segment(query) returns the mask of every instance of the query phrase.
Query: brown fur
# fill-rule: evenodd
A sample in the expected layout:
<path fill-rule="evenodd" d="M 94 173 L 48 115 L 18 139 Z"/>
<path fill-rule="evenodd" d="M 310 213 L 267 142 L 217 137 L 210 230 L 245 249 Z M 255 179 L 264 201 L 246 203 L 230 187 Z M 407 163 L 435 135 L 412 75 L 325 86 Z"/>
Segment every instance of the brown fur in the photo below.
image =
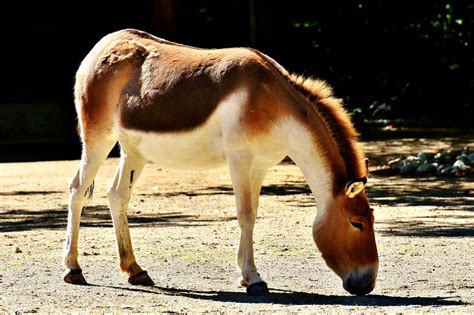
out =
<path fill-rule="evenodd" d="M 146 76 L 147 80 L 134 79 L 123 91 L 127 96 L 121 104 L 121 122 L 127 128 L 158 132 L 179 132 L 191 130 L 202 125 L 211 115 L 223 99 L 241 84 L 246 84 L 245 74 L 258 71 L 257 61 L 252 59 L 247 50 L 208 51 L 195 50 L 185 47 L 165 46 L 160 48 L 159 57 L 146 59 L 141 68 L 141 73 L 136 74 L 142 78 Z M 179 58 L 180 54 L 188 55 L 195 59 L 186 58 L 186 59 Z M 154 75 L 165 73 L 167 75 Z"/>
<path fill-rule="evenodd" d="M 102 40 L 89 54 L 86 58 L 76 74 L 75 95 L 76 110 L 80 116 L 83 143 L 87 144 L 90 131 L 94 131 L 95 134 L 102 135 L 110 132 L 113 125 L 113 115 L 111 115 L 119 102 L 123 90 L 138 66 L 142 61 L 147 50 L 142 46 L 138 45 L 132 45 L 123 40 L 111 43 L 109 40 L 117 34 L 112 34 Z"/>
<path fill-rule="evenodd" d="M 170 42 L 136 30 L 124 30 L 112 34 L 102 40 L 91 54 L 96 59 L 95 68 L 77 72 L 76 94 L 82 107 L 81 111 L 84 134 L 90 128 L 108 130 L 112 125 L 106 121 L 113 117 L 112 113 L 118 105 L 122 124 L 125 128 L 156 132 L 180 132 L 192 130 L 204 124 L 222 100 L 235 89 L 244 86 L 250 89 L 250 99 L 245 108 L 244 122 L 250 133 L 260 133 L 268 130 L 274 121 L 285 115 L 292 115 L 303 121 L 315 133 L 315 141 L 327 158 L 327 162 L 335 175 L 334 194 L 341 192 L 348 181 L 365 176 L 362 152 L 357 144 L 357 133 L 353 127 L 349 117 L 339 101 L 333 97 L 331 88 L 323 81 L 291 75 L 271 58 L 255 50 L 239 48 L 209 50 L 196 48 Z"/>
<path fill-rule="evenodd" d="M 77 76 L 76 93 L 82 106 L 80 110 L 85 130 L 101 127 L 94 122 L 103 122 L 108 114 L 112 118 L 111 111 L 118 105 L 120 109 L 121 124 L 126 128 L 157 132 L 179 132 L 191 130 L 203 124 L 211 115 L 221 101 L 242 82 L 248 82 L 261 76 L 262 64 L 251 50 L 237 48 L 231 49 L 208 50 L 190 47 L 166 41 L 136 30 L 124 30 L 112 34 L 102 40 L 91 54 L 96 60 L 94 69 L 89 69 L 85 74 L 80 70 Z"/>

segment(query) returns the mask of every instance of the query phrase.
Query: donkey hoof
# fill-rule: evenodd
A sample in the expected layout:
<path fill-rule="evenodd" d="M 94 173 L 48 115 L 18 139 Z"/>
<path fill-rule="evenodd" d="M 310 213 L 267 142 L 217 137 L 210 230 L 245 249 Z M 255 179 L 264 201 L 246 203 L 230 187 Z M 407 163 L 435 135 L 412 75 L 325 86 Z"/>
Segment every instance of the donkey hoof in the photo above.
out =
<path fill-rule="evenodd" d="M 79 285 L 86 285 L 88 284 L 83 275 L 81 269 L 71 269 L 73 270 L 67 269 L 63 277 L 63 280 L 67 283 Z"/>
<path fill-rule="evenodd" d="M 243 287 L 247 287 L 248 286 L 248 282 L 242 277 L 240 279 L 239 277 L 238 284 L 239 285 Z"/>
<path fill-rule="evenodd" d="M 133 285 L 152 286 L 156 285 L 155 284 L 153 280 L 151 279 L 146 271 L 141 271 L 139 273 L 129 277 L 128 282 Z"/>
<path fill-rule="evenodd" d="M 246 290 L 248 295 L 253 296 L 261 296 L 266 295 L 270 293 L 266 282 L 262 281 L 263 282 L 258 282 L 248 285 Z"/>

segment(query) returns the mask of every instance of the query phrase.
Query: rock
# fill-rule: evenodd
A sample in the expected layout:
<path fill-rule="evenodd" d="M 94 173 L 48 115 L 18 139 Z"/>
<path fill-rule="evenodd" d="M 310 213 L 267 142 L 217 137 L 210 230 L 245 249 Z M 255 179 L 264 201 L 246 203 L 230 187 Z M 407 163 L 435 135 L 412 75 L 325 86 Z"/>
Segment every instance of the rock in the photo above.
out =
<path fill-rule="evenodd" d="M 453 166 L 448 165 L 446 166 L 442 169 L 440 173 L 443 174 L 450 174 L 452 172 L 453 168 Z"/>
<path fill-rule="evenodd" d="M 434 159 L 434 155 L 433 153 L 425 152 L 421 152 L 418 154 L 418 158 L 422 161 L 430 161 Z"/>
<path fill-rule="evenodd" d="M 444 169 L 446 166 L 446 164 L 439 164 L 437 168 L 437 173 L 441 173 L 442 169 Z"/>
<path fill-rule="evenodd" d="M 420 161 L 421 160 L 417 157 L 413 156 L 408 156 L 405 160 L 404 162 L 408 164 L 412 164 Z"/>
<path fill-rule="evenodd" d="M 465 163 L 463 164 L 469 164 L 469 159 L 467 155 L 465 154 L 460 154 L 462 155 L 458 155 L 456 158 L 456 160 L 460 160 L 461 161 Z"/>
<path fill-rule="evenodd" d="M 472 153 L 468 155 L 469 164 L 474 164 L 474 153 Z"/>
<path fill-rule="evenodd" d="M 443 175 L 454 174 L 457 176 L 462 176 L 474 169 L 474 152 L 469 148 L 466 147 L 461 150 L 450 149 L 436 153 L 436 154 L 428 152 L 421 152 L 416 156 L 398 157 L 387 162 L 387 165 L 393 170 L 401 174 L 445 174 Z"/>
<path fill-rule="evenodd" d="M 412 172 L 416 170 L 418 166 L 417 164 L 405 164 L 401 167 L 400 172 L 400 174 L 404 174 Z"/>
<path fill-rule="evenodd" d="M 416 173 L 419 174 L 435 173 L 437 169 L 438 165 L 437 163 L 423 163 L 416 169 Z"/>
<path fill-rule="evenodd" d="M 403 157 L 399 157 L 397 158 L 389 161 L 386 163 L 390 166 L 394 164 L 402 163 L 403 161 Z"/>
<path fill-rule="evenodd" d="M 452 159 L 451 155 L 449 153 L 445 152 L 440 152 L 435 155 L 435 159 L 439 162 L 444 163 L 450 163 Z"/>
<path fill-rule="evenodd" d="M 403 162 L 404 158 L 402 157 L 401 157 L 388 161 L 388 167 L 389 165 L 391 169 L 394 170 L 400 171 L 402 166 L 403 166 Z"/>
<path fill-rule="evenodd" d="M 415 171 L 420 164 L 420 160 L 418 157 L 412 156 L 408 156 L 403 162 L 403 164 L 400 169 L 400 174 L 404 174 L 409 173 Z"/>
<path fill-rule="evenodd" d="M 456 161 L 453 165 L 453 167 L 458 169 L 461 170 L 465 170 L 469 167 L 461 160 L 456 160 Z"/>

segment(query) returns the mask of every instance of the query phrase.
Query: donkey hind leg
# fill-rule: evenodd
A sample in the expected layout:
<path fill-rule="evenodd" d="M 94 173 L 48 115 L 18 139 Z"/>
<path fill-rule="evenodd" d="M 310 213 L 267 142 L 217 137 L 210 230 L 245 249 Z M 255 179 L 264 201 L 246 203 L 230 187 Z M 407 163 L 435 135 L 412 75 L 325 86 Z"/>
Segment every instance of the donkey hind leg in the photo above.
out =
<path fill-rule="evenodd" d="M 133 285 L 153 286 L 154 283 L 147 273 L 137 263 L 133 252 L 127 216 L 127 210 L 132 188 L 144 168 L 145 162 L 143 158 L 138 154 L 127 154 L 122 147 L 121 154 L 121 158 L 120 163 L 115 175 L 114 181 L 107 195 L 109 200 L 112 218 L 116 236 L 116 241 L 119 258 L 120 269 L 129 276 L 128 282 Z"/>
<path fill-rule="evenodd" d="M 240 152 L 232 155 L 229 160 L 231 177 L 236 200 L 237 216 L 241 232 L 240 242 L 237 257 L 237 264 L 241 271 L 242 277 L 240 280 L 240 284 L 247 287 L 247 293 L 250 295 L 264 295 L 269 293 L 266 282 L 263 281 L 258 272 L 254 261 L 253 242 L 253 232 L 257 214 L 258 202 L 260 191 L 266 172 L 264 169 L 252 170 L 252 157 L 247 153 Z"/>
<path fill-rule="evenodd" d="M 63 254 L 63 262 L 66 268 L 63 278 L 65 282 L 76 284 L 88 284 L 83 276 L 78 261 L 78 241 L 81 213 L 85 203 L 92 197 L 93 181 L 96 174 L 100 166 L 107 157 L 115 144 L 116 140 L 106 137 L 99 142 L 94 142 L 93 147 L 84 144 L 83 151 L 79 168 L 76 174 L 72 180 L 69 187 L 69 199 L 68 216 L 67 231 Z"/>

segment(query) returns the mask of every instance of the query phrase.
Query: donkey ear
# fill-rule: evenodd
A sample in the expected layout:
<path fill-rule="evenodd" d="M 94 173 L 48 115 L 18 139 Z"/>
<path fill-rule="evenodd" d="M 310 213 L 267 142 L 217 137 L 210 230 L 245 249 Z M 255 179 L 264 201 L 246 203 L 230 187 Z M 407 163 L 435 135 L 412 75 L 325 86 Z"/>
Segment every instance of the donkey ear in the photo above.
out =
<path fill-rule="evenodd" d="M 354 181 L 347 183 L 345 189 L 345 193 L 349 198 L 353 198 L 362 191 L 365 185 L 366 184 L 362 181 Z"/>
<path fill-rule="evenodd" d="M 368 179 L 369 175 L 369 160 L 368 158 L 364 158 L 364 161 L 366 169 L 366 176 Z"/>

